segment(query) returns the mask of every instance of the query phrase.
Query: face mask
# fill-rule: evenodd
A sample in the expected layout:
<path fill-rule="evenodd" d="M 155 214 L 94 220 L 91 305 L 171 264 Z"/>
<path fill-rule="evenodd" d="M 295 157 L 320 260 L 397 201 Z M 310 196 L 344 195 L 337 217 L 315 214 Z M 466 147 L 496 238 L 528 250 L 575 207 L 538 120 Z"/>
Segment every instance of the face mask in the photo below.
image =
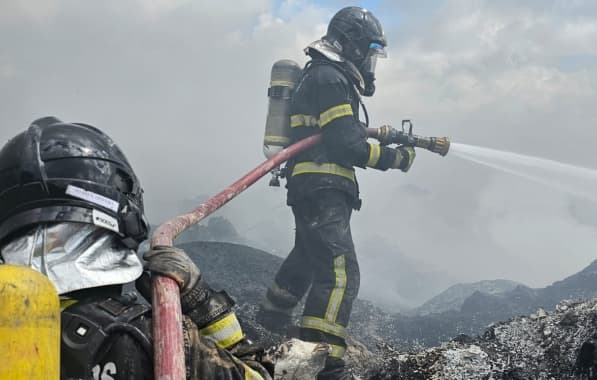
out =
<path fill-rule="evenodd" d="M 365 88 L 363 92 L 363 96 L 372 96 L 375 91 L 375 71 L 378 58 L 386 58 L 387 54 L 384 48 L 381 44 L 373 42 L 369 46 L 369 50 L 367 56 L 363 62 L 360 70 L 363 76 L 365 84 Z"/>
<path fill-rule="evenodd" d="M 375 86 L 375 74 L 372 72 L 365 72 L 363 76 L 365 87 L 363 91 L 363 96 L 367 96 L 368 97 L 372 96 L 375 92 L 376 87 Z"/>
<path fill-rule="evenodd" d="M 82 223 L 65 222 L 63 223 L 41 224 L 0 248 L 0 254 L 5 264 L 20 265 L 29 267 L 47 276 L 56 288 L 59 294 L 95 287 L 127 283 L 133 281 L 141 275 L 143 269 L 139 259 L 134 251 L 125 247 L 120 241 L 118 236 L 112 232 L 93 225 Z"/>

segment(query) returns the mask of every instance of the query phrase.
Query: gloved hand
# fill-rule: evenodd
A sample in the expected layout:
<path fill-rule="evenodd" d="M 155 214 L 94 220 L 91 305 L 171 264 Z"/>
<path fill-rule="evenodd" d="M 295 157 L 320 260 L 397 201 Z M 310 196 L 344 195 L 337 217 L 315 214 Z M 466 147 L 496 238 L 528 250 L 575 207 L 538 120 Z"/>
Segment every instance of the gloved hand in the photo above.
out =
<path fill-rule="evenodd" d="M 378 128 L 377 129 L 378 133 L 377 134 L 377 140 L 381 143 L 379 144 L 383 146 L 391 144 L 392 142 L 390 139 L 391 133 L 394 128 L 388 125 L 384 125 Z"/>
<path fill-rule="evenodd" d="M 183 250 L 174 247 L 160 246 L 156 246 L 144 254 L 143 257 L 147 262 L 145 265 L 145 269 L 151 272 L 171 278 L 177 282 L 180 288 L 181 297 L 185 295 L 193 288 L 200 278 L 200 272 L 198 268 Z"/>
<path fill-rule="evenodd" d="M 401 146 L 396 148 L 396 159 L 392 168 L 401 170 L 406 173 L 411 167 L 416 156 L 415 148 L 411 147 L 407 147 Z"/>

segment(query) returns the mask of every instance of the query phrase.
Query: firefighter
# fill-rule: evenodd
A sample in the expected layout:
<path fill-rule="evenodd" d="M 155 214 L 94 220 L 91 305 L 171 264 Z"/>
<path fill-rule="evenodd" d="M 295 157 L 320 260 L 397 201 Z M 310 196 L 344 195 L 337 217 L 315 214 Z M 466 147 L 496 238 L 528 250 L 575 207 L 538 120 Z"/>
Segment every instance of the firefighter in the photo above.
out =
<path fill-rule="evenodd" d="M 351 378 L 342 358 L 346 349 L 347 326 L 360 281 L 359 269 L 350 229 L 351 212 L 360 208 L 359 192 L 354 167 L 408 171 L 415 157 L 414 149 L 409 147 L 389 148 L 384 138 L 390 130 L 389 126 L 380 127 L 380 144 L 367 142 L 368 115 L 361 100 L 362 96 L 371 97 L 375 91 L 375 67 L 377 59 L 385 56 L 386 39 L 379 21 L 371 12 L 359 7 L 346 7 L 336 13 L 331 20 L 325 36 L 309 45 L 305 50 L 310 59 L 294 92 L 290 108 L 291 142 L 295 142 L 312 135 L 322 133 L 322 143 L 299 154 L 287 164 L 287 202 L 294 214 L 296 230 L 294 247 L 281 266 L 258 311 L 257 318 L 263 326 L 282 334 L 289 325 L 293 309 L 309 290 L 300 323 L 300 339 L 331 344 L 332 351 L 317 379 L 340 379 Z M 365 122 L 358 115 L 362 107 Z"/>
<path fill-rule="evenodd" d="M 31 267 L 47 276 L 61 297 L 61 378 L 106 380 L 153 379 L 150 306 L 137 301 L 134 293 L 123 293 L 123 284 L 137 280 L 140 292 L 149 297 L 149 279 L 136 253 L 140 243 L 147 238 L 149 227 L 144 215 L 143 194 L 139 181 L 121 150 L 106 134 L 89 125 L 63 122 L 53 117 L 46 117 L 33 122 L 27 130 L 10 140 L 0 151 L 0 257 L 3 263 Z M 183 325 L 186 372 L 189 379 L 272 379 L 259 361 L 260 353 L 249 344 L 232 309 L 233 302 L 225 292 L 216 292 L 203 280 L 198 268 L 181 249 L 156 247 L 144 254 L 146 270 L 173 278 L 180 286 L 182 311 L 185 315 Z"/>

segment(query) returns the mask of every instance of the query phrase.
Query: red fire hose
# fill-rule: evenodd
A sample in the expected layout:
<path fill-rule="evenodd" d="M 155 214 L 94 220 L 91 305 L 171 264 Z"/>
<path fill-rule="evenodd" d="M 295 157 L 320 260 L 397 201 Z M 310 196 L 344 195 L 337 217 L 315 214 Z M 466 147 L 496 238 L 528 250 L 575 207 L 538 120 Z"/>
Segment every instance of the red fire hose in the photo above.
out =
<path fill-rule="evenodd" d="M 154 355 L 154 375 L 156 380 L 185 380 L 185 360 L 183 348 L 182 317 L 178 284 L 170 278 L 159 276 L 153 276 L 152 285 L 153 327 Z M 230 186 L 189 213 L 175 217 L 159 226 L 152 235 L 151 246 L 172 246 L 175 238 L 187 228 L 200 221 L 224 205 L 264 176 L 298 153 L 319 143 L 321 139 L 321 135 L 314 135 L 298 142 L 280 152 L 254 169 Z M 368 128 L 369 137 L 374 137 L 378 134 L 376 129 Z"/>

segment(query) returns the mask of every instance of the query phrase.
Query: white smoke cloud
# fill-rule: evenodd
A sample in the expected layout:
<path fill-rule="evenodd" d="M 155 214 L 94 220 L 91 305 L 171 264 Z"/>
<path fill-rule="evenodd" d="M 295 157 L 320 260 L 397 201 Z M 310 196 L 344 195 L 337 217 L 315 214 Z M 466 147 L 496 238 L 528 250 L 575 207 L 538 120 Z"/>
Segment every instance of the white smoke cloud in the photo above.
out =
<path fill-rule="evenodd" d="M 26 127 L 36 117 L 52 114 L 69 121 L 85 121 L 104 129 L 124 148 L 143 181 L 148 201 L 148 212 L 154 223 L 177 212 L 181 200 L 217 192 L 261 161 L 261 141 L 267 105 L 266 91 L 271 63 L 285 57 L 304 63 L 303 46 L 324 34 L 327 20 L 344 2 L 319 3 L 306 1 L 237 1 L 234 8 L 225 3 L 181 1 L 85 2 L 62 0 L 32 2 L 9 0 L 0 3 L 0 141 L 4 141 Z M 493 1 L 382 2 L 372 9 L 387 26 L 390 58 L 380 63 L 377 96 L 366 100 L 373 124 L 398 124 L 401 118 L 413 118 L 418 134 L 449 135 L 456 141 L 519 152 L 595 168 L 593 142 L 597 137 L 597 19 L 597 6 L 591 1 Z M 592 251 L 597 242 L 593 227 L 579 224 L 565 206 L 569 196 L 450 157 L 443 158 L 421 151 L 410 173 L 379 173 L 369 170 L 359 174 L 364 207 L 354 218 L 354 233 L 361 260 L 367 260 L 367 247 L 359 244 L 376 235 L 392 242 L 403 252 L 465 281 L 502 276 L 540 287 L 582 268 L 594 258 Z M 253 240 L 279 242 L 278 253 L 292 245 L 292 216 L 284 207 L 285 195 L 260 183 L 222 211 Z M 363 287 L 382 289 L 392 282 L 371 271 L 363 273 Z M 392 253 L 387 252 L 387 266 L 393 266 Z"/>

